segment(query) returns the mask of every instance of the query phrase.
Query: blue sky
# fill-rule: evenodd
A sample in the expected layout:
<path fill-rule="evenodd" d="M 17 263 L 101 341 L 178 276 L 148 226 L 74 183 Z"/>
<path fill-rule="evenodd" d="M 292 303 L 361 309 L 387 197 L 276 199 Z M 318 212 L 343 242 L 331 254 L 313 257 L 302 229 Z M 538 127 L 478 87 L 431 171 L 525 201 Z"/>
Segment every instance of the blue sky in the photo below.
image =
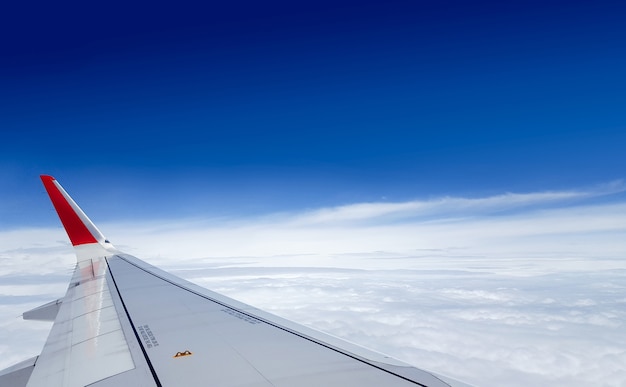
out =
<path fill-rule="evenodd" d="M 626 92 L 623 4 L 604 2 L 434 2 L 315 2 L 230 3 L 226 4 L 166 3 L 87 5 L 16 4 L 5 6 L 0 71 L 0 125 L 3 135 L 0 150 L 1 197 L 0 226 L 48 223 L 37 175 L 52 174 L 89 201 L 83 205 L 106 220 L 120 217 L 190 215 L 197 211 L 221 214 L 259 213 L 365 201 L 402 200 L 449 194 L 486 195 L 510 191 L 525 192 L 587 186 L 623 178 Z M 108 199 L 107 212 L 98 213 L 101 201 Z M 120 185 L 103 189 L 102 180 Z"/>
<path fill-rule="evenodd" d="M 426 368 L 483 386 L 578 385 L 622 386 L 626 384 L 625 239 L 626 92 L 625 7 L 621 2 L 533 1 L 482 2 L 426 1 L 239 2 L 224 4 L 178 2 L 42 4 L 19 2 L 2 6 L 0 18 L 0 280 L 0 369 L 39 353 L 50 325 L 21 321 L 16 315 L 63 295 L 76 259 L 37 175 L 53 174 L 118 248 L 214 290 Z"/>

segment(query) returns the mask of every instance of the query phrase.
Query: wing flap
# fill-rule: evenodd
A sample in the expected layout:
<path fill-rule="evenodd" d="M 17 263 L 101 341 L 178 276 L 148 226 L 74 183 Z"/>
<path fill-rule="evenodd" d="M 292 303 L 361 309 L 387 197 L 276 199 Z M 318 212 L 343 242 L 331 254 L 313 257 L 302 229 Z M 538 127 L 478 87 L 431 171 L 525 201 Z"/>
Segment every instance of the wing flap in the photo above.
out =
<path fill-rule="evenodd" d="M 38 357 L 37 356 L 21 362 L 1 371 L 0 372 L 0 386 L 22 387 L 26 386 L 28 381 L 37 361 Z"/>
<path fill-rule="evenodd" d="M 134 368 L 134 363 L 126 339 L 122 330 L 118 314 L 114 306 L 106 278 L 106 261 L 103 257 L 78 263 L 72 280 L 60 307 L 49 336 L 35 368 L 29 380 L 28 387 L 55 386 L 77 387 L 87 385 Z"/>
<path fill-rule="evenodd" d="M 54 321 L 55 319 L 61 304 L 61 299 L 57 299 L 59 300 L 52 301 L 23 313 L 22 316 L 24 320 L 50 321 Z"/>

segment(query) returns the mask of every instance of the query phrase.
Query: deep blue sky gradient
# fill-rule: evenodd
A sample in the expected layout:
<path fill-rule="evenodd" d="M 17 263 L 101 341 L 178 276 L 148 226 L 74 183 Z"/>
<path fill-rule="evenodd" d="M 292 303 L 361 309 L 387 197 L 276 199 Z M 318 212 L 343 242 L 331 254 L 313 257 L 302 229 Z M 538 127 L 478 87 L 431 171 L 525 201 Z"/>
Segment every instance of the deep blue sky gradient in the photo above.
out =
<path fill-rule="evenodd" d="M 448 194 L 470 195 L 579 187 L 623 178 L 626 161 L 626 6 L 618 2 L 486 2 L 419 1 L 241 2 L 227 3 L 27 3 L 5 5 L 0 22 L 1 43 L 0 78 L 0 177 L 4 182 L 0 191 L 0 226 L 36 224 L 50 220 L 37 176 L 42 173 L 54 174 L 94 219 L 181 215 L 258 213 L 375 200 L 400 200 Z"/>

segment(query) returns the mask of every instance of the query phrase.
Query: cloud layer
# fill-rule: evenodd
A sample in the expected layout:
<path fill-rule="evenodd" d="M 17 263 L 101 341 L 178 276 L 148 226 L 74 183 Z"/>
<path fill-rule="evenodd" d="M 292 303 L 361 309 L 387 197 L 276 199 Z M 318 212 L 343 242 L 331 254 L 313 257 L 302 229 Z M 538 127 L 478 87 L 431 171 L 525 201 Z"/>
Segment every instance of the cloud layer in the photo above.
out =
<path fill-rule="evenodd" d="M 621 182 L 585 190 L 523 194 L 506 194 L 483 198 L 441 198 L 401 203 L 366 203 L 253 218 L 173 220 L 98 225 L 119 248 L 200 284 L 285 317 L 328 332 L 417 365 L 482 386 L 577 385 L 619 386 L 626 384 L 626 284 L 626 235 L 625 202 L 606 195 L 624 190 Z M 63 295 L 75 259 L 61 228 L 12 230 L 0 232 L 0 368 L 39 353 L 50 324 L 22 321 L 17 317 L 24 311 Z"/>

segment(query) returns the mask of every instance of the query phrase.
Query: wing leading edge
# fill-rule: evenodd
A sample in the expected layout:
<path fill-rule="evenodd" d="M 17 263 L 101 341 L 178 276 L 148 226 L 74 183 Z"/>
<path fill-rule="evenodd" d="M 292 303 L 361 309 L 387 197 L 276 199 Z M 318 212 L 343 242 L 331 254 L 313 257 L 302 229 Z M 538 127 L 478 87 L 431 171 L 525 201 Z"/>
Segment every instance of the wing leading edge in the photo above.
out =
<path fill-rule="evenodd" d="M 438 387 L 467 385 L 422 370 L 339 339 L 283 319 L 188 282 L 118 250 L 109 242 L 53 177 L 43 175 L 42 180 L 76 252 L 77 262 L 73 277 L 64 297 L 34 310 L 28 315 L 55 320 L 50 334 L 40 356 L 24 363 L 19 375 L 24 382 L 16 382 L 10 385 L 32 387 L 55 386 L 86 386 L 101 387 L 125 385 L 150 386 L 347 386 L 419 386 Z M 0 373 L 0 385 L 5 375 L 16 375 L 15 370 L 6 374 Z"/>

